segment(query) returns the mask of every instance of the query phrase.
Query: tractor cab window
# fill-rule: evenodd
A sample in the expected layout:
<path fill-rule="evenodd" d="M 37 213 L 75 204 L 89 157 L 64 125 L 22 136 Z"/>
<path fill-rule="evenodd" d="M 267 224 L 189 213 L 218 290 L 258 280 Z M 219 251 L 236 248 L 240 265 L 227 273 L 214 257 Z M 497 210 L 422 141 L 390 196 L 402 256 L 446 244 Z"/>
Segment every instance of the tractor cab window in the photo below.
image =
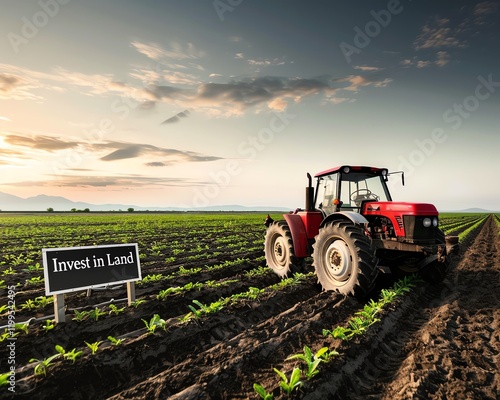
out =
<path fill-rule="evenodd" d="M 336 211 L 336 205 L 334 201 L 336 199 L 337 185 L 337 174 L 333 174 L 320 178 L 318 183 L 317 194 L 317 203 L 319 208 L 327 215 L 328 215 Z"/>
<path fill-rule="evenodd" d="M 352 172 L 347 174 L 342 174 L 342 178 L 340 192 L 341 209 L 348 210 L 359 211 L 360 208 L 363 201 L 388 201 L 387 189 L 384 184 L 381 177 L 363 173 Z"/>

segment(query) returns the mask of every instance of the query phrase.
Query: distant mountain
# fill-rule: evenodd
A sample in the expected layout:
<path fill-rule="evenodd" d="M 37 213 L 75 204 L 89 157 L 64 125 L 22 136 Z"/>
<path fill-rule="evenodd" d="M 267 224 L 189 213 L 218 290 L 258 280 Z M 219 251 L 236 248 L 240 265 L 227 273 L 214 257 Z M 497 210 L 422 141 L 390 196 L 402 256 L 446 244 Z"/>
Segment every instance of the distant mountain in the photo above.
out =
<path fill-rule="evenodd" d="M 291 209 L 284 207 L 265 207 L 261 206 L 251 207 L 236 205 L 225 205 L 196 208 L 168 207 L 144 207 L 132 205 L 120 204 L 92 204 L 84 202 L 75 202 L 60 196 L 53 196 L 41 195 L 25 198 L 23 198 L 6 193 L 0 192 L 0 211 L 45 211 L 49 208 L 53 208 L 56 211 L 71 211 L 72 209 L 81 210 L 88 209 L 91 211 L 126 211 L 129 207 L 137 211 L 201 211 L 205 212 L 212 211 L 274 211 L 288 211 Z"/>
<path fill-rule="evenodd" d="M 493 211 L 488 210 L 480 208 L 467 208 L 467 209 L 456 211 L 454 212 L 472 213 L 492 213 Z"/>

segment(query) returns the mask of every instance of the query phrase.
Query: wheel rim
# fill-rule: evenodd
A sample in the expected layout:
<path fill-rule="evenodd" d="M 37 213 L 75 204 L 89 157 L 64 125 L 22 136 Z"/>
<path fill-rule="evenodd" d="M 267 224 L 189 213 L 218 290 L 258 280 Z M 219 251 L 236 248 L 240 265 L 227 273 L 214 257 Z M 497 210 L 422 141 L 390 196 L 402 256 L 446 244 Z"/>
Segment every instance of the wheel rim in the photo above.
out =
<path fill-rule="evenodd" d="M 281 267 L 285 267 L 288 259 L 287 252 L 286 244 L 284 238 L 280 235 L 276 236 L 273 242 L 273 257 L 275 261 L 275 263 L 279 265 Z"/>
<path fill-rule="evenodd" d="M 326 265 L 328 273 L 335 280 L 341 282 L 348 280 L 352 272 L 352 258 L 347 244 L 341 240 L 336 240 L 330 244 L 325 253 L 324 260 L 324 265 Z"/>

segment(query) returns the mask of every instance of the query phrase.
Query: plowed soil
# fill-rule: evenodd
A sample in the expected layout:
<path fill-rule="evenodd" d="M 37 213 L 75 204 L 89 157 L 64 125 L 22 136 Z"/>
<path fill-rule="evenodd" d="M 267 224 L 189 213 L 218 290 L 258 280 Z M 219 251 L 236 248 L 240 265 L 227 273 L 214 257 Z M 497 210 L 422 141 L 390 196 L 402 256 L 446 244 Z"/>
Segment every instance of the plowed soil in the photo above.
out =
<path fill-rule="evenodd" d="M 285 360 L 290 354 L 301 353 L 305 345 L 316 351 L 324 345 L 341 353 L 330 362 L 322 364 L 320 373 L 294 394 L 293 398 L 320 399 L 498 399 L 500 391 L 500 239 L 494 217 L 490 216 L 475 234 L 461 245 L 461 253 L 455 257 L 445 281 L 439 285 L 422 284 L 384 310 L 380 322 L 372 325 L 367 333 L 349 341 L 341 341 L 322 334 L 322 330 L 345 324 L 353 314 L 363 308 L 364 300 L 322 291 L 312 276 L 298 285 L 279 291 L 267 291 L 256 300 L 237 302 L 212 315 L 183 324 L 178 318 L 189 311 L 186 306 L 195 298 L 207 304 L 220 298 L 256 287 L 263 288 L 280 281 L 273 274 L 249 278 L 244 272 L 259 265 L 250 263 L 197 279 L 239 280 L 224 287 L 190 292 L 162 301 L 155 300 L 154 295 L 165 283 L 138 289 L 137 296 L 151 296 L 151 300 L 137 308 L 128 308 L 124 314 L 106 317 L 99 321 L 69 322 L 57 325 L 49 335 L 39 326 L 27 335 L 19 335 L 16 345 L 17 364 L 28 364 L 16 372 L 16 392 L 13 397 L 6 389 L 0 392 L 2 398 L 45 399 L 258 399 L 252 385 L 257 381 L 278 399 L 286 397 L 280 392 L 278 378 L 272 368 L 278 368 L 289 376 L 296 362 Z M 34 376 L 30 357 L 43 358 L 53 354 L 56 343 L 68 350 L 77 347 L 85 352 L 76 362 L 57 360 L 44 376 Z M 167 321 L 167 329 L 148 335 L 141 319 L 148 319 L 156 313 Z M 94 356 L 82 346 L 84 341 L 105 341 Z M 125 292 L 100 293 L 93 301 L 125 297 Z M 377 287 L 389 287 L 392 278 L 382 273 Z M 121 345 L 113 346 L 105 340 L 109 335 L 126 340 Z M 0 359 L 7 360 L 6 348 L 1 346 Z M 168 286 L 184 285 L 180 278 Z M 378 298 L 376 289 L 372 297 Z"/>

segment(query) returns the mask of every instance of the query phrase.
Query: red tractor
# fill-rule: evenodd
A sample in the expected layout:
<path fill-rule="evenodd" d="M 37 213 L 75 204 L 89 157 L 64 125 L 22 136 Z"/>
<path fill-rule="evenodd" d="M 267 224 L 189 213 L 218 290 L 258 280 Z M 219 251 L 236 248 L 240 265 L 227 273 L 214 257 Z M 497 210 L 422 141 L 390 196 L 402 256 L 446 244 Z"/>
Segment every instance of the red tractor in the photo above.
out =
<path fill-rule="evenodd" d="M 449 262 L 449 254 L 458 249 L 457 237 L 446 238 L 438 226 L 438 212 L 434 205 L 425 203 L 393 202 L 387 186 L 389 173 L 387 169 L 361 166 L 340 166 L 316 174 L 316 191 L 312 186 L 311 174 L 307 174 L 309 182 L 306 192 L 306 207 L 284 215 L 285 220 L 275 221 L 269 216 L 266 220 L 265 255 L 267 264 L 280 278 L 292 273 L 304 271 L 306 258 L 312 256 L 315 272 L 324 290 L 335 290 L 343 294 L 363 295 L 371 291 L 380 268 L 385 267 L 398 277 L 419 272 L 426 281 L 437 283 L 443 281 Z"/>

